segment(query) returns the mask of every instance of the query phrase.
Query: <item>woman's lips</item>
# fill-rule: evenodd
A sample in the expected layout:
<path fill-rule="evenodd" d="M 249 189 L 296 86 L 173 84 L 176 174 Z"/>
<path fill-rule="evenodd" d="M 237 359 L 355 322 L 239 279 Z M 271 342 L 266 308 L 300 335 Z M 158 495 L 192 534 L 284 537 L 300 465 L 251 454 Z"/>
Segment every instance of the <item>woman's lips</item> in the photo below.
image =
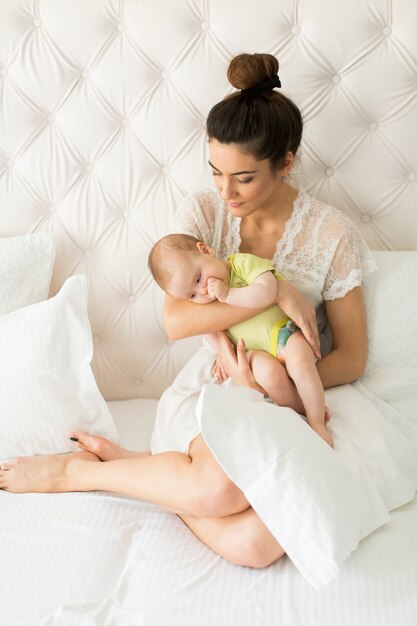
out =
<path fill-rule="evenodd" d="M 228 206 L 233 207 L 231 208 L 236 208 L 241 206 L 244 203 L 238 203 L 228 202 Z"/>

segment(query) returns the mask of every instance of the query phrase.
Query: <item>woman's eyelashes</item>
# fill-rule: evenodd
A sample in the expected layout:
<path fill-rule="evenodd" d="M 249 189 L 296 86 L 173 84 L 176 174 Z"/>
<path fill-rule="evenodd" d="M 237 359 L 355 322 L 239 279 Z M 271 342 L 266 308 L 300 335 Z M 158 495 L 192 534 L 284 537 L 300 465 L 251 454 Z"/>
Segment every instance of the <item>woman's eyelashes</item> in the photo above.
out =
<path fill-rule="evenodd" d="M 247 184 L 253 181 L 254 177 L 248 177 L 250 178 L 242 179 L 236 178 L 235 181 L 241 184 Z M 221 176 L 223 175 L 219 172 L 217 172 L 213 171 L 212 173 L 213 177 L 217 176 Z"/>

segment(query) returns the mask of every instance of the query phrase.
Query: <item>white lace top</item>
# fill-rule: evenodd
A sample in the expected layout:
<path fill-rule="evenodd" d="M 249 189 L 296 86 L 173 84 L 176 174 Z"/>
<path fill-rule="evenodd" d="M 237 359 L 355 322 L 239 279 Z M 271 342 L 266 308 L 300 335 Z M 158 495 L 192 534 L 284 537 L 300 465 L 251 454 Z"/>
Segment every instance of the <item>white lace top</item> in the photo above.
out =
<path fill-rule="evenodd" d="M 274 266 L 285 278 L 293 283 L 316 308 L 320 333 L 325 325 L 324 301 L 342 297 L 355 287 L 361 285 L 362 278 L 377 268 L 369 249 L 354 223 L 341 212 L 311 197 L 301 189 L 295 199 L 291 216 L 286 222 L 283 235 L 277 243 L 275 253 L 271 260 Z M 186 197 L 176 213 L 172 232 L 179 232 L 189 234 L 202 240 L 213 248 L 222 258 L 240 251 L 240 227 L 241 219 L 232 215 L 219 193 L 209 190 L 205 190 Z"/>

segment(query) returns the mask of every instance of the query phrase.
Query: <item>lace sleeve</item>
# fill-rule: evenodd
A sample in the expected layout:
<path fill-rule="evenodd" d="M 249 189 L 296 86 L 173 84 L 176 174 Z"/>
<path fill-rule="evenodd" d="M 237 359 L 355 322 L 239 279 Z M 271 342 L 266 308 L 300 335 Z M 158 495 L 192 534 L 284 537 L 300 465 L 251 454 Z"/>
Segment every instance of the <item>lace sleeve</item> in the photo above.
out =
<path fill-rule="evenodd" d="M 334 242 L 333 253 L 323 287 L 323 299 L 332 300 L 343 297 L 354 288 L 361 285 L 363 278 L 373 272 L 376 268 L 376 264 L 367 245 L 355 225 L 347 218 L 340 213 L 326 229 L 325 238 Z"/>
<path fill-rule="evenodd" d="M 209 191 L 207 192 L 201 192 L 188 195 L 183 201 L 174 216 L 171 232 L 187 234 L 202 240 L 208 245 L 213 246 L 213 242 L 215 231 L 216 212 L 215 195 Z"/>

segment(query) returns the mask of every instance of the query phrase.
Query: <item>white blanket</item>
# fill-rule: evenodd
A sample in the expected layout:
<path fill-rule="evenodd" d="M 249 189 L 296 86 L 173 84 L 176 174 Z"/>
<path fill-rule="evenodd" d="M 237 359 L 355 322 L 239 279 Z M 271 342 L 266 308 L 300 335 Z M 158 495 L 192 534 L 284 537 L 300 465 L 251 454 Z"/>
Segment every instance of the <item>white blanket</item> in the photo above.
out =
<path fill-rule="evenodd" d="M 219 462 L 230 477 L 244 492 L 249 502 L 285 550 L 302 575 L 316 588 L 326 585 L 336 576 L 343 562 L 365 536 L 390 520 L 389 512 L 413 499 L 417 488 L 417 427 L 358 384 L 337 387 L 326 392 L 326 402 L 332 414 L 330 429 L 335 441 L 335 450 L 331 449 L 295 411 L 265 402 L 261 394 L 245 388 L 225 388 L 213 384 L 205 386 L 201 394 L 197 409 L 204 438 Z"/>

